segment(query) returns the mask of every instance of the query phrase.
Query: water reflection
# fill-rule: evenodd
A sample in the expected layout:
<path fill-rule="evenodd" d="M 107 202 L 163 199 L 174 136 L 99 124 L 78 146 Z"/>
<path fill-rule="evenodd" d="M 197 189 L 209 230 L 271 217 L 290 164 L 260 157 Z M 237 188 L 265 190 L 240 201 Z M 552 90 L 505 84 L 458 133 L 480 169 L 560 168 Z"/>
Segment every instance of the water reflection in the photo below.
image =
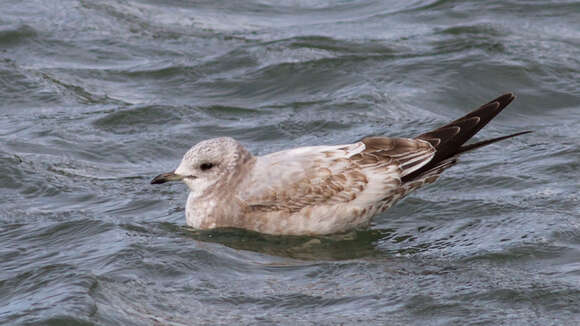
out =
<path fill-rule="evenodd" d="M 422 243 L 415 241 L 417 235 L 403 234 L 399 230 L 392 228 L 357 230 L 339 234 L 316 236 L 284 236 L 263 234 L 246 230 L 231 228 L 208 230 L 198 230 L 185 226 L 164 223 L 163 228 L 167 231 L 197 241 L 220 244 L 233 249 L 250 251 L 279 257 L 303 260 L 329 260 L 333 261 L 397 256 L 414 254 L 426 250 L 430 247 L 430 243 Z"/>
<path fill-rule="evenodd" d="M 377 248 L 380 240 L 389 237 L 395 230 L 376 230 L 352 231 L 347 233 L 321 236 L 282 236 L 263 234 L 251 231 L 233 228 L 209 230 L 198 230 L 183 226 L 174 226 L 175 232 L 195 240 L 205 242 L 218 243 L 237 250 L 244 250 L 282 257 L 304 260 L 345 260 L 371 257 L 385 253 Z"/>

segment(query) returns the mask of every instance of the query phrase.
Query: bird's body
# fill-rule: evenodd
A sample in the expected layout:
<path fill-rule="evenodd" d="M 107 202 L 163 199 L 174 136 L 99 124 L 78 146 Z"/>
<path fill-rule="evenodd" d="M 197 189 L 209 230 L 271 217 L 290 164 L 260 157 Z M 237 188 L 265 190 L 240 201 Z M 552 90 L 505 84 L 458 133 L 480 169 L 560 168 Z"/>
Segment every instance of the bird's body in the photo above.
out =
<path fill-rule="evenodd" d="M 295 148 L 258 157 L 254 156 L 233 138 L 217 138 L 201 142 L 186 153 L 182 162 L 175 172 L 159 175 L 151 183 L 161 183 L 174 180 L 183 180 L 191 190 L 186 203 L 186 224 L 199 229 L 208 229 L 226 227 L 242 228 L 264 233 L 292 235 L 337 233 L 368 226 L 373 216 L 387 209 L 410 192 L 437 179 L 442 171 L 454 164 L 460 153 L 520 134 L 515 134 L 469 145 L 463 144 L 513 100 L 513 94 L 506 94 L 490 102 L 462 118 L 440 128 L 413 138 L 368 137 L 352 144 Z"/>
<path fill-rule="evenodd" d="M 187 223 L 193 227 L 203 229 L 219 227 L 238 227 L 273 234 L 291 234 L 334 233 L 367 225 L 373 215 L 388 208 L 408 191 L 410 187 L 401 185 L 401 177 L 414 170 L 399 166 L 389 155 L 389 150 L 405 148 L 414 151 L 404 151 L 408 155 L 417 155 L 418 159 L 427 159 L 433 156 L 434 148 L 425 141 L 406 139 L 375 138 L 374 141 L 384 141 L 385 152 L 367 149 L 368 139 L 349 145 L 305 147 L 282 151 L 259 157 L 251 157 L 241 166 L 239 177 L 231 179 L 226 183 L 218 182 L 201 195 L 193 191 L 188 198 L 186 210 Z M 228 138 L 221 141 L 233 141 Z"/>

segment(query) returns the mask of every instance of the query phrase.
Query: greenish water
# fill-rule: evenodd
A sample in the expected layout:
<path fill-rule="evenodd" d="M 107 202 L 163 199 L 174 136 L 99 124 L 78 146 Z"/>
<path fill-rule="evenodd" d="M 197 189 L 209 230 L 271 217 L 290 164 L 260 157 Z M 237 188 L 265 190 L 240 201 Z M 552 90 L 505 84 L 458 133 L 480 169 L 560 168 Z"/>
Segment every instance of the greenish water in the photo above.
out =
<path fill-rule="evenodd" d="M 336 325 L 576 325 L 580 317 L 580 2 L 568 1 L 208 1 L 93 0 L 19 1 L 0 0 L 0 325 L 266 325 L 275 324 Z M 237 230 L 202 232 L 186 228 L 184 213 L 186 187 L 180 184 L 158 187 L 148 185 L 153 176 L 175 168 L 184 152 L 199 140 L 221 136 L 234 136 L 257 155 L 296 146 L 347 143 L 370 134 L 413 136 L 446 122 L 509 90 L 519 97 L 481 133 L 478 140 L 529 129 L 536 132 L 470 153 L 434 185 L 420 190 L 375 220 L 370 230 L 323 237 L 275 237 Z"/>

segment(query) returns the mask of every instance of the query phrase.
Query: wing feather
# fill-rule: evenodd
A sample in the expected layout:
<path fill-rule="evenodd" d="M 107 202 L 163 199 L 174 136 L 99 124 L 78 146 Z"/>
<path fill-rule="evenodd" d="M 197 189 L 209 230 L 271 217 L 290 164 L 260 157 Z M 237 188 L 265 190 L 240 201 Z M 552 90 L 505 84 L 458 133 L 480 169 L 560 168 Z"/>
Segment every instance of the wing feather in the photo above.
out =
<path fill-rule="evenodd" d="M 367 146 L 367 150 L 371 154 L 377 155 L 385 159 L 389 158 L 396 161 L 390 164 L 396 164 L 401 170 L 401 177 L 411 173 L 419 169 L 430 161 L 435 154 L 435 149 L 429 142 L 415 139 L 378 137 L 368 137 L 361 140 Z"/>
<path fill-rule="evenodd" d="M 400 197 L 405 194 L 396 190 L 401 189 L 401 178 L 425 165 L 433 158 L 435 151 L 432 145 L 425 140 L 381 137 L 370 137 L 353 144 L 334 146 L 317 146 L 279 152 L 259 157 L 247 180 L 242 184 L 239 196 L 249 212 L 267 212 L 284 211 L 290 213 L 296 213 L 308 207 L 338 205 L 364 199 L 364 205 L 387 200 L 394 195 Z"/>

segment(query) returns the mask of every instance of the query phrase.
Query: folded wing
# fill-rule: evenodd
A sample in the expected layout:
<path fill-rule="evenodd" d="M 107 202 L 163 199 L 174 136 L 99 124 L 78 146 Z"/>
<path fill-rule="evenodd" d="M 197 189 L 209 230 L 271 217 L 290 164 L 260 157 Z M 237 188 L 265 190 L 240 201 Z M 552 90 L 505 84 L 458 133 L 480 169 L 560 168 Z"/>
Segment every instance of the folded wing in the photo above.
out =
<path fill-rule="evenodd" d="M 309 207 L 329 207 L 337 205 L 352 205 L 363 208 L 374 207 L 378 210 L 390 207 L 393 202 L 405 195 L 407 191 L 401 187 L 401 178 L 419 169 L 430 161 L 435 154 L 435 149 L 430 143 L 422 140 L 380 137 L 367 137 L 356 143 L 347 145 L 308 147 L 274 153 L 259 158 L 249 177 L 241 186 L 240 196 L 248 211 L 255 212 L 271 212 L 282 211 L 290 213 L 297 213 Z"/>

